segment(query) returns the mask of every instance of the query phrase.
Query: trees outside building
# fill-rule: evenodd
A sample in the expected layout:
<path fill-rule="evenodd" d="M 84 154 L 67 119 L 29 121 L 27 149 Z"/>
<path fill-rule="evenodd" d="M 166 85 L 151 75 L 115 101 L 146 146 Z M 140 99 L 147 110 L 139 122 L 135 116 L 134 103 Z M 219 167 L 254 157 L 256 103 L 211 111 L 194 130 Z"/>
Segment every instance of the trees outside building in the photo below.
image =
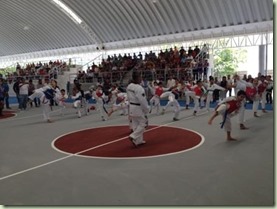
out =
<path fill-rule="evenodd" d="M 236 73 L 238 69 L 239 64 L 246 62 L 247 56 L 247 50 L 240 48 L 225 48 L 223 49 L 218 49 L 214 50 L 214 76 L 216 77 L 220 77 L 228 75 L 232 75 Z"/>

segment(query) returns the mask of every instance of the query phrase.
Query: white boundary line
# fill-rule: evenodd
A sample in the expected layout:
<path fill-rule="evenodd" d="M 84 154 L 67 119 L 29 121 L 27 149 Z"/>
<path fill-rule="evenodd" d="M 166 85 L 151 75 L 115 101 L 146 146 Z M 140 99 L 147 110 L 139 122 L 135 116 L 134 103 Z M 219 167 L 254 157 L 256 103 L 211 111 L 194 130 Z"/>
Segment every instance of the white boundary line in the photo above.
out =
<path fill-rule="evenodd" d="M 54 163 L 64 160 L 68 158 L 76 156 L 79 157 L 81 153 L 86 152 L 91 150 L 96 149 L 103 146 L 120 141 L 128 137 L 129 136 L 127 136 L 119 139 L 115 140 L 84 150 L 74 154 L 70 154 L 64 157 L 59 158 L 40 165 L 29 168 L 6 176 L 0 177 L 0 181 L 25 173 Z M 179 121 L 175 121 L 155 127 L 151 129 L 145 130 L 147 131 L 154 130 L 161 127 L 170 125 L 170 124 L 178 122 Z M 135 159 L 150 158 L 150 157 L 138 157 L 136 158 L 101 158 L 104 159 L 123 159 L 121 160 L 128 159 Z M 187 150 L 191 150 L 196 148 L 203 144 L 204 140 L 205 139 L 203 135 L 199 134 L 202 140 L 201 141 L 198 145 L 192 148 Z M 155 157 L 157 157 L 170 155 L 173 153 L 170 153 L 168 154 L 156 156 L 151 156 L 151 158 Z M 53 144 L 59 137 L 55 139 L 54 139 L 51 144 L 52 147 L 56 150 L 58 150 L 53 147 Z M 187 120 L 186 119 L 194 118 L 197 116 L 190 116 L 183 119 Z M 174 153 L 173 154 L 176 154 L 187 151 L 185 149 L 184 151 L 182 151 Z M 201 114 L 198 114 L 198 116 L 206 114 L 208 112 L 205 112 Z M 79 131 L 69 132 L 72 133 L 77 132 L 82 130 L 77 130 Z M 86 129 L 81 129 L 84 130 L 88 130 L 92 128 L 88 128 Z M 68 132 L 67 134 L 61 135 L 63 136 L 69 134 Z M 197 132 L 193 131 L 191 132 L 193 132 L 198 134 Z M 100 127 L 94 127 L 97 128 L 102 128 Z M 180 128 L 178 127 L 173 127 L 176 128 Z M 114 125 L 109 125 L 112 126 Z M 61 152 L 64 153 L 66 152 Z M 97 158 L 99 157 L 94 157 Z"/>
<path fill-rule="evenodd" d="M 52 148 L 61 153 L 69 155 L 75 155 L 78 157 L 88 158 L 103 159 L 123 159 L 121 160 L 128 159 L 140 159 L 151 158 L 167 156 L 181 153 L 189 151 L 197 148 L 203 144 L 205 140 L 205 137 L 201 134 L 197 132 L 190 129 L 183 128 L 177 127 L 171 127 L 172 128 L 181 129 L 189 131 L 194 133 L 200 136 L 201 138 L 201 142 L 195 146 L 189 149 L 186 149 L 181 151 L 164 154 L 150 156 L 136 157 L 105 157 L 91 156 L 81 155 L 81 154 L 98 148 L 109 144 L 115 143 L 124 139 L 128 138 L 130 136 L 126 136 L 109 142 L 93 147 L 87 149 L 74 154 L 63 151 L 57 148 L 54 144 L 56 140 L 63 136 L 68 135 L 68 134 L 66 134 L 58 137 L 51 143 Z M 161 125 L 157 125 L 156 127 L 149 129 L 148 129 L 144 132 L 148 132 L 162 127 L 169 126 L 172 122 L 167 124 Z M 87 128 L 89 129 L 84 129 L 82 130 L 76 131 L 69 133 L 69 134 L 74 133 L 81 131 L 93 129 L 94 128 Z M 99 128 L 104 128 L 109 126 L 104 126 L 102 127 L 96 127 Z M 128 126 L 126 125 L 117 125 L 120 126 Z M 113 125 L 112 125 L 113 127 L 115 126 Z"/>
<path fill-rule="evenodd" d="M 1 119 L 0 122 L 8 120 L 10 121 L 10 119 L 12 119 L 17 116 L 17 113 L 13 112 L 10 113 L 15 115 L 13 115 L 13 116 Z"/>
<path fill-rule="evenodd" d="M 19 115 L 17 113 L 13 113 L 16 114 L 12 117 L 7 118 L 3 120 L 0 120 L 0 124 L 1 123 L 7 122 L 20 120 L 25 119 L 36 117 L 44 115 L 42 113 L 33 115 L 31 115 L 23 117 L 15 117 Z M 59 110 L 58 108 L 57 110 L 54 110 L 50 113 L 58 112 Z"/>

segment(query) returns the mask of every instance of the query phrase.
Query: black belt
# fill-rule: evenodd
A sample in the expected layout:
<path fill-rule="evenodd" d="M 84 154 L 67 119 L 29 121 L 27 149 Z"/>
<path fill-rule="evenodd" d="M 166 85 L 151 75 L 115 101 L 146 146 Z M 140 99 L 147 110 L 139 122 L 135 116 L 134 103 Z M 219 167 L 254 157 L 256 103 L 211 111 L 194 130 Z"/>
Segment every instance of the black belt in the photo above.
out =
<path fill-rule="evenodd" d="M 140 105 L 139 103 L 134 103 L 130 102 L 131 105 L 141 106 Z"/>

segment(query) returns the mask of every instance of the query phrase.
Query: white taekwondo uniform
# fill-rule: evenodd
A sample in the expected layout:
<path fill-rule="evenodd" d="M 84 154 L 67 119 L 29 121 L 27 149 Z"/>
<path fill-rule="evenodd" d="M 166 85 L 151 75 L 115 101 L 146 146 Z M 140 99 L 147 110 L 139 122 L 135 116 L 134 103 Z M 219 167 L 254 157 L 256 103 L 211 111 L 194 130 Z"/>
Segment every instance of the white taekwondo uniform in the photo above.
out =
<path fill-rule="evenodd" d="M 132 128 L 133 132 L 129 135 L 135 145 L 139 145 L 140 144 L 145 143 L 143 139 L 143 134 L 147 125 L 147 116 L 146 116 L 149 111 L 148 103 L 146 97 L 144 88 L 140 85 L 138 84 L 130 83 L 127 88 L 127 96 L 129 103 L 129 118 L 131 119 L 132 123 Z"/>

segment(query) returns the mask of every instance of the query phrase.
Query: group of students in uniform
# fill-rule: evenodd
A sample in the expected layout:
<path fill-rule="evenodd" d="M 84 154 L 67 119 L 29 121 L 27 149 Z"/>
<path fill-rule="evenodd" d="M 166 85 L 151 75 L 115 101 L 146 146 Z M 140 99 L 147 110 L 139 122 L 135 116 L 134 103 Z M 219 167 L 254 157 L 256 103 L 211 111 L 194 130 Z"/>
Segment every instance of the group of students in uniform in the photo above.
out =
<path fill-rule="evenodd" d="M 80 119 L 84 115 L 88 115 L 91 110 L 98 110 L 100 116 L 103 121 L 107 120 L 107 117 L 111 117 L 112 113 L 118 110 L 122 110 L 121 116 L 127 114 L 128 101 L 127 100 L 127 94 L 122 92 L 114 85 L 110 90 L 109 96 L 104 93 L 100 84 L 95 87 L 93 86 L 88 89 L 89 90 L 84 91 L 79 83 L 75 83 L 73 90 L 71 95 L 67 94 L 65 90 L 58 87 L 56 80 L 52 79 L 50 83 L 45 85 L 42 87 L 35 90 L 28 98 L 30 103 L 36 99 L 36 98 L 40 100 L 43 107 L 43 119 L 49 123 L 53 122 L 50 118 L 50 114 L 53 106 L 55 104 L 61 107 L 60 110 L 61 115 L 64 115 L 64 112 L 67 107 L 73 107 L 77 111 L 76 113 Z M 94 99 L 96 102 L 96 107 L 93 105 L 89 105 L 90 99 Z M 72 105 L 68 104 L 68 99 L 74 100 Z M 108 110 L 108 103 L 113 105 Z"/>
<path fill-rule="evenodd" d="M 266 90 L 269 85 L 273 85 L 273 83 L 269 84 L 264 75 L 259 78 L 251 79 L 247 81 L 241 79 L 239 75 L 234 75 L 234 81 L 232 84 L 228 85 L 226 89 L 214 83 L 214 78 L 210 77 L 208 84 L 203 84 L 202 80 L 198 80 L 195 85 L 191 83 L 182 84 L 177 82 L 175 85 L 169 88 L 164 88 L 161 82 L 155 82 L 149 86 L 153 96 L 150 100 L 150 106 L 148 110 L 148 101 L 145 96 L 145 91 L 140 84 L 141 78 L 139 74 L 135 74 L 133 77 L 133 82 L 127 88 L 127 96 L 129 100 L 129 116 L 132 122 L 135 121 L 132 125 L 133 133 L 129 134 L 129 138 L 136 148 L 138 145 L 145 144 L 143 137 L 143 133 L 148 123 L 147 120 L 147 115 L 153 111 L 153 108 L 156 108 L 156 114 L 160 114 L 160 99 L 164 98 L 168 98 L 168 103 L 164 106 L 161 114 L 164 114 L 168 106 L 173 106 L 174 110 L 174 114 L 173 121 L 177 121 L 180 110 L 180 106 L 177 100 L 181 92 L 185 93 L 186 99 L 186 108 L 187 110 L 191 97 L 194 101 L 193 116 L 199 111 L 200 102 L 202 107 L 206 99 L 206 104 L 205 106 L 208 111 L 210 110 L 210 103 L 213 98 L 213 91 L 217 89 L 225 92 L 225 95 L 230 88 L 234 88 L 235 92 L 235 96 L 225 97 L 218 103 L 207 123 L 211 125 L 213 121 L 218 115 L 222 115 L 222 119 L 221 128 L 225 129 L 227 137 L 226 136 L 227 141 L 236 141 L 236 139 L 231 136 L 231 118 L 238 113 L 239 125 L 241 130 L 249 129 L 244 124 L 244 116 L 246 99 L 253 101 L 253 107 L 254 117 L 259 117 L 257 113 L 258 106 L 261 101 L 262 112 L 266 114 L 265 105 Z"/>
<path fill-rule="evenodd" d="M 173 121 L 178 121 L 181 108 L 178 101 L 180 93 L 184 93 L 186 100 L 186 110 L 190 103 L 190 99 L 194 101 L 193 115 L 196 115 L 201 106 L 210 111 L 210 103 L 213 99 L 213 90 L 228 91 L 226 89 L 214 83 L 213 77 L 209 77 L 209 83 L 204 84 L 200 79 L 194 85 L 192 82 L 182 83 L 178 83 L 168 88 L 163 87 L 162 82 L 154 82 L 148 86 L 153 96 L 148 102 L 145 94 L 145 90 L 141 84 L 141 74 L 134 71 L 132 80 L 126 89 L 126 93 L 122 92 L 115 85 L 110 89 L 108 96 L 103 92 L 101 84 L 91 88 L 87 91 L 83 91 L 80 84 L 76 84 L 71 96 L 69 98 L 73 99 L 73 107 L 77 109 L 78 117 L 81 117 L 84 112 L 87 116 L 89 111 L 97 109 L 100 114 L 101 120 L 105 121 L 109 117 L 116 111 L 121 110 L 121 115 L 128 115 L 128 119 L 131 131 L 129 138 L 136 147 L 145 143 L 143 136 L 144 131 L 148 124 L 147 115 L 152 113 L 156 108 L 156 115 L 164 114 L 168 107 L 173 106 Z M 218 103 L 214 112 L 208 122 L 210 125 L 216 116 L 222 115 L 222 123 L 221 127 L 225 129 L 228 141 L 234 141 L 235 139 L 231 137 L 231 122 L 230 118 L 235 114 L 239 114 L 240 130 L 248 129 L 244 124 L 244 115 L 246 98 L 252 99 L 253 103 L 254 116 L 258 117 L 257 111 L 260 100 L 262 105 L 262 111 L 266 113 L 265 106 L 265 96 L 268 83 L 264 76 L 259 80 L 256 78 L 250 81 L 241 80 L 238 75 L 234 75 L 234 83 L 230 87 L 235 89 L 235 95 L 224 99 Z M 43 117 L 47 122 L 51 122 L 49 115 L 54 101 L 61 107 L 62 115 L 66 105 L 67 94 L 64 89 L 60 90 L 55 80 L 51 80 L 50 84 L 35 90 L 33 94 L 29 96 L 30 102 L 35 98 L 39 98 L 43 107 Z M 168 99 L 167 104 L 161 109 L 161 99 Z M 96 108 L 93 104 L 89 107 L 89 99 L 95 99 L 96 103 Z M 107 107 L 108 103 L 113 105 L 108 111 Z"/>

